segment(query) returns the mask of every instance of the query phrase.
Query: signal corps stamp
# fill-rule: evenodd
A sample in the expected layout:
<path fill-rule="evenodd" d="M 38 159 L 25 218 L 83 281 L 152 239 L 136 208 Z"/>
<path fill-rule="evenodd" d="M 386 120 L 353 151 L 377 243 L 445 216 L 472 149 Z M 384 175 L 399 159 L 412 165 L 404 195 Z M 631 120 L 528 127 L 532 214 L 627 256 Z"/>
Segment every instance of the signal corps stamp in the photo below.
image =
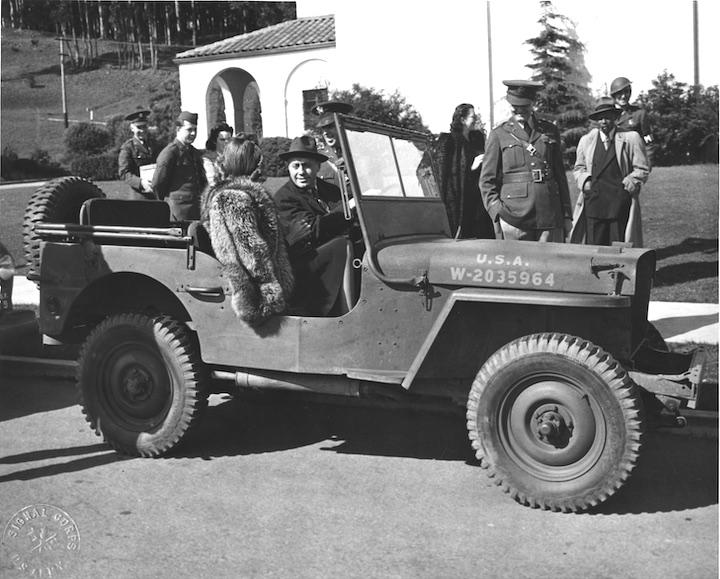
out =
<path fill-rule="evenodd" d="M 80 546 L 80 535 L 76 523 L 68 513 L 56 506 L 45 504 L 38 504 L 25 507 L 16 512 L 8 521 L 4 528 L 1 545 L 4 558 L 17 570 L 32 577 L 58 577 L 69 568 L 73 558 L 77 557 Z"/>

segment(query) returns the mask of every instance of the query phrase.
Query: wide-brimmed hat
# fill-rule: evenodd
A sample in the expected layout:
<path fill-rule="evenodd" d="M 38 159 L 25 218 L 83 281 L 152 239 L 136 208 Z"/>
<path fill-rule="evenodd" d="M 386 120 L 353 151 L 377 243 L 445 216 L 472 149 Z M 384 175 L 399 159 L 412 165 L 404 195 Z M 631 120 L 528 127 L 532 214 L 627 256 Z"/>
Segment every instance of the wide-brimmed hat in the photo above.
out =
<path fill-rule="evenodd" d="M 610 88 L 610 94 L 614 95 L 631 86 L 631 82 L 628 78 L 624 77 L 616 77 L 612 82 Z"/>
<path fill-rule="evenodd" d="M 314 138 L 307 135 L 294 138 L 288 151 L 278 154 L 279 157 L 285 161 L 287 161 L 291 158 L 295 157 L 315 159 L 320 162 L 327 161 L 328 157 L 318 152 L 316 142 Z"/>
<path fill-rule="evenodd" d="M 506 80 L 502 81 L 508 88 L 506 98 L 511 105 L 532 105 L 535 100 L 538 91 L 545 86 L 542 83 L 529 80 Z"/>
<path fill-rule="evenodd" d="M 612 112 L 616 117 L 621 114 L 621 110 L 615 106 L 613 99 L 608 97 L 602 97 L 598 102 L 593 112 L 588 115 L 590 119 L 597 120 L 607 115 L 608 112 Z"/>

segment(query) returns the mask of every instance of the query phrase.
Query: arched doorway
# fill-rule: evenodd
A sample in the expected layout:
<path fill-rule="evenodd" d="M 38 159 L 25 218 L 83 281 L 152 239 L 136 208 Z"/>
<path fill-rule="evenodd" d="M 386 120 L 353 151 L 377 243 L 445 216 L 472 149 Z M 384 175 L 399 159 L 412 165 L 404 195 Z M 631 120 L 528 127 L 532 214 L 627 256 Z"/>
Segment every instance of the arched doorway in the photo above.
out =
<path fill-rule="evenodd" d="M 208 86 L 206 94 L 206 108 L 208 132 L 217 124 L 224 121 L 233 126 L 237 133 L 243 132 L 256 135 L 261 139 L 263 134 L 259 87 L 253 76 L 243 69 L 235 68 L 230 68 L 224 70 L 213 77 Z"/>
<path fill-rule="evenodd" d="M 313 100 L 326 100 L 330 84 L 328 79 L 329 75 L 328 65 L 325 60 L 316 58 L 307 60 L 297 65 L 290 74 L 286 82 L 285 91 L 285 100 L 286 136 L 291 137 L 301 134 L 308 126 L 308 116 Z"/>

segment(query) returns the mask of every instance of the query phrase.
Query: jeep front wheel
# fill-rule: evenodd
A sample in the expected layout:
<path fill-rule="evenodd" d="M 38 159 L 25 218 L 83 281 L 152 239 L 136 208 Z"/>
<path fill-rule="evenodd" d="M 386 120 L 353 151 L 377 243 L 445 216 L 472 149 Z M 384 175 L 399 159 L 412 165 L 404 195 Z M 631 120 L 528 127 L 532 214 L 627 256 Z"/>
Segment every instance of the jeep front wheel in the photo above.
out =
<path fill-rule="evenodd" d="M 492 479 L 521 504 L 557 511 L 578 511 L 599 504 L 623 485 L 636 463 L 641 443 L 641 401 L 625 370 L 604 350 L 584 339 L 562 334 L 536 334 L 517 339 L 503 347 L 490 357 L 479 371 L 471 389 L 467 405 L 467 424 L 471 441 L 477 457 Z"/>
<path fill-rule="evenodd" d="M 151 317 L 143 314 L 125 313 L 109 317 L 97 326 L 89 335 L 80 353 L 77 378 L 83 410 L 90 425 L 111 446 L 122 453 L 141 456 L 159 456 L 177 445 L 196 420 L 207 400 L 203 390 L 203 373 L 202 364 L 188 329 L 182 324 L 166 316 Z"/>

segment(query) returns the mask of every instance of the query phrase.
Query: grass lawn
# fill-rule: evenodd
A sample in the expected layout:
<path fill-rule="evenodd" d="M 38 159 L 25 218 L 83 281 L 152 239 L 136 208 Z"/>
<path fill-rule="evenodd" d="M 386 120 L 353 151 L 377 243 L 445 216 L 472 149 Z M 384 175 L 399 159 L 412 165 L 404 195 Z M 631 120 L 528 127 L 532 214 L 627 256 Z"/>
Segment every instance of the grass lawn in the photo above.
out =
<path fill-rule="evenodd" d="M 2 52 L 2 119 L 0 134 L 3 148 L 9 147 L 22 157 L 27 157 L 37 148 L 47 151 L 53 159 L 60 162 L 65 152 L 63 122 L 48 121 L 48 117 L 62 119 L 62 98 L 59 56 L 59 44 L 54 35 L 34 31 L 3 29 L 0 44 Z M 106 51 L 109 60 L 95 69 L 76 71 L 66 66 L 66 91 L 68 115 L 70 120 L 89 121 L 89 108 L 94 109 L 94 119 L 102 121 L 117 114 L 125 114 L 140 107 L 147 107 L 151 96 L 169 78 L 177 77 L 177 67 L 166 59 L 158 70 L 133 71 L 109 64 L 114 44 L 100 41 L 98 45 L 101 52 Z"/>

